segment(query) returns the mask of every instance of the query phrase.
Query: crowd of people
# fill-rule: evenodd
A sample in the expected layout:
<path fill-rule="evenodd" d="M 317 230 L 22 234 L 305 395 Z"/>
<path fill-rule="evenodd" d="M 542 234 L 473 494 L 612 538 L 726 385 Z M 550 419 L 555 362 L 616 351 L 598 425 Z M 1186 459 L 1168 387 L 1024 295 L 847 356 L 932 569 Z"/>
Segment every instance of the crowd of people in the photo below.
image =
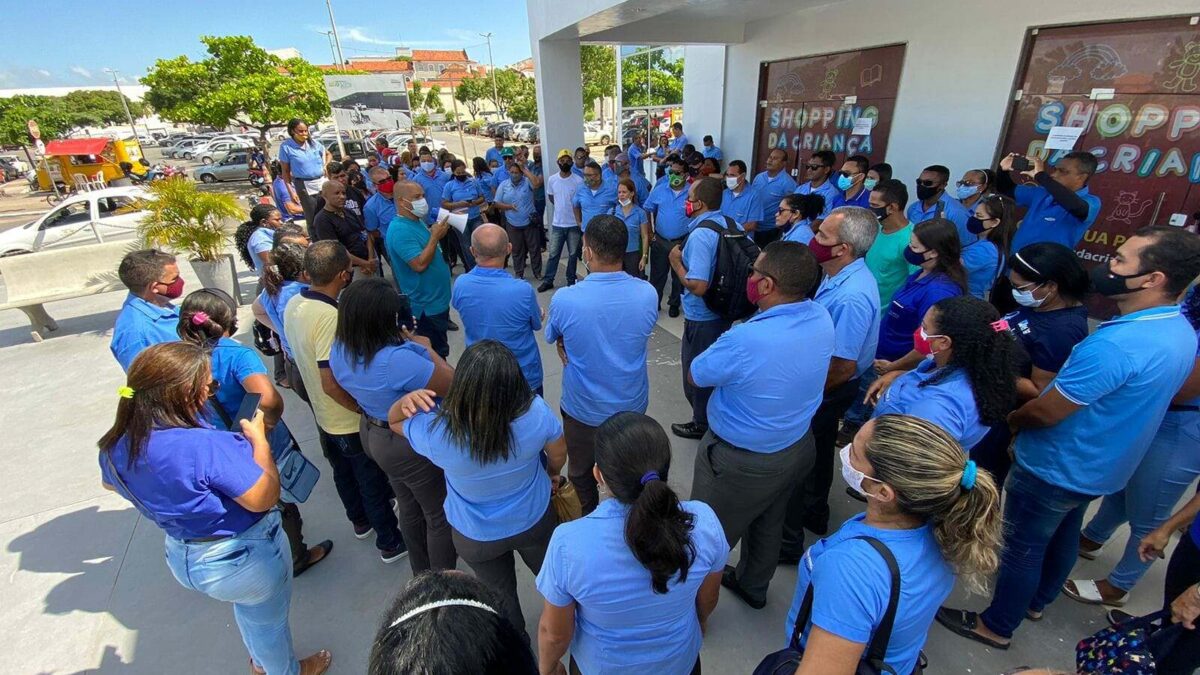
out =
<path fill-rule="evenodd" d="M 789 174 L 789 152 L 774 148 L 757 176 L 706 138 L 697 150 L 677 122 L 652 151 L 641 135 L 593 160 L 587 147 L 558 152 L 555 171 L 543 173 L 539 148 L 497 146 L 472 161 L 414 146 L 399 152 L 381 140 L 367 167 L 333 162 L 296 119 L 279 154 L 273 203 L 256 207 L 237 235 L 239 251 L 261 279 L 253 307 L 259 349 L 277 357 L 271 374 L 255 350 L 236 341 L 238 300 L 208 288 L 185 295 L 176 259 L 153 249 L 128 254 L 117 272 L 130 293 L 113 329 L 112 352 L 126 373 L 113 426 L 99 442 L 102 480 L 165 531 L 168 567 L 185 587 L 231 604 L 255 672 L 314 674 L 329 668 L 329 651 L 296 658 L 287 624 L 292 579 L 331 554 L 332 541 L 305 545 L 300 514 L 316 470 L 284 425 L 282 388 L 291 388 L 312 411 L 321 449 L 354 536 L 373 539 L 383 564 L 407 557 L 414 577 L 388 612 L 370 655 L 370 673 L 699 673 L 703 634 L 723 588 L 753 609 L 763 609 L 778 565 L 798 565 L 798 581 L 779 636 L 797 673 L 854 673 L 869 658 L 897 673 L 920 673 L 932 623 L 995 649 L 1008 649 L 1024 620 L 1038 621 L 1060 592 L 1079 602 L 1118 608 L 1175 531 L 1190 524 L 1168 567 L 1163 606 L 1189 627 L 1200 612 L 1200 496 L 1171 513 L 1200 471 L 1200 371 L 1197 367 L 1200 296 L 1188 290 L 1200 273 L 1200 236 L 1174 227 L 1141 228 L 1089 274 L 1073 251 L 1100 208 L 1087 186 L 1098 165 L 1088 152 L 1065 153 L 1053 165 L 1009 154 L 994 168 L 967 170 L 951 191 L 949 169 L 931 164 L 914 180 L 915 201 L 889 165 L 821 150 L 804 158 L 802 183 Z M 647 353 L 665 298 L 669 318 L 683 314 L 680 381 L 691 415 L 668 425 L 674 436 L 697 441 L 689 500 L 673 486 L 671 441 L 663 424 L 651 417 Z M 1070 578 L 1077 557 L 1092 557 L 1126 521 L 1132 529 L 1119 564 L 1105 580 Z M 1159 658 L 1159 672 L 1191 672 L 1200 665 L 1200 640 L 1190 630 Z M 518 555 L 542 596 L 537 635 L 530 637 L 517 591 Z M 557 351 L 563 370 L 559 405 L 546 400 L 538 334 Z M 831 523 L 830 492 L 838 465 L 848 491 L 865 509 L 843 524 Z M 981 612 L 942 606 L 957 581 L 991 600 Z M 1090 332 L 1084 297 L 1094 291 L 1117 313 Z M 463 324 L 465 351 L 450 357 L 451 307 Z M 582 518 L 563 522 L 553 503 L 577 495 Z M 566 246 L 565 280 L 543 311 L 536 296 L 555 287 Z M 1085 529 L 1084 512 L 1098 498 L 1101 508 Z"/>

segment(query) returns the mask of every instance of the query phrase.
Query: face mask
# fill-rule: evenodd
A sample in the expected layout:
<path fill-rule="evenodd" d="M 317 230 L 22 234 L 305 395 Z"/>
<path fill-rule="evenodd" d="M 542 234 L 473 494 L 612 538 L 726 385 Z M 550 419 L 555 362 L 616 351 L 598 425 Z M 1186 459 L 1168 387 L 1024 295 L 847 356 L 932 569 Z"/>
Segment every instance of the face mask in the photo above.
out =
<path fill-rule="evenodd" d="M 561 172 L 565 173 L 570 171 L 571 167 L 573 164 L 569 159 L 568 161 L 558 162 L 558 166 Z"/>
<path fill-rule="evenodd" d="M 429 213 L 429 206 L 427 200 L 424 198 L 411 201 L 411 209 L 414 215 L 418 218 L 423 218 Z"/>
<path fill-rule="evenodd" d="M 919 327 L 914 331 L 913 338 L 914 349 L 924 356 L 929 356 L 936 353 L 932 348 L 929 342 L 931 338 L 945 337 L 942 335 L 930 335 L 926 333 L 923 327 Z"/>
<path fill-rule="evenodd" d="M 632 203 L 632 199 L 621 199 L 620 201 L 619 199 L 619 204 L 624 207 L 628 206 Z"/>
<path fill-rule="evenodd" d="M 178 299 L 182 294 L 184 283 L 182 276 L 179 276 L 161 292 L 158 294 L 169 299 Z"/>
<path fill-rule="evenodd" d="M 378 190 L 386 194 L 392 194 L 394 187 L 396 181 L 389 179 L 377 185 Z"/>
<path fill-rule="evenodd" d="M 966 199 L 978 193 L 982 187 L 981 185 L 965 185 L 963 186 L 957 186 L 956 191 L 956 197 L 960 200 Z"/>
<path fill-rule="evenodd" d="M 430 161 L 421 161 L 420 166 L 421 170 L 427 173 L 433 172 L 436 166 L 434 162 Z"/>
<path fill-rule="evenodd" d="M 1095 291 L 1107 297 L 1122 295 L 1140 290 L 1129 288 L 1126 280 L 1150 274 L 1145 272 L 1123 275 L 1113 273 L 1105 263 L 1092 268 L 1089 274 Z"/>
<path fill-rule="evenodd" d="M 746 290 L 746 296 L 751 303 L 757 305 L 762 296 L 758 288 L 758 280 L 755 280 L 752 276 L 747 279 Z"/>
<path fill-rule="evenodd" d="M 462 182 L 466 181 L 468 177 L 465 173 L 460 175 L 456 175 L 454 176 L 455 180 Z"/>
<path fill-rule="evenodd" d="M 823 263 L 828 261 L 835 257 L 833 250 L 834 246 L 828 246 L 820 243 L 814 238 L 808 242 L 808 246 L 813 253 L 818 263 Z"/>
<path fill-rule="evenodd" d="M 1039 299 L 1035 297 L 1033 291 L 1040 287 L 1041 283 L 1032 289 L 1026 290 L 1012 288 L 1012 296 L 1017 303 L 1025 307 L 1036 308 L 1041 306 L 1045 302 L 1046 298 Z"/>
<path fill-rule="evenodd" d="M 695 208 L 693 202 L 689 200 L 685 202 L 685 215 L 690 218 L 694 216 L 695 212 Z"/>
<path fill-rule="evenodd" d="M 853 186 L 853 179 L 854 178 L 842 175 L 839 175 L 837 181 L 837 186 L 840 190 L 845 191 L 849 189 Z"/>
<path fill-rule="evenodd" d="M 918 253 L 909 247 L 905 247 L 903 254 L 905 260 L 910 264 L 915 266 L 919 266 L 926 262 L 924 252 Z"/>
<path fill-rule="evenodd" d="M 728 189 L 733 190 L 738 186 L 738 181 L 737 177 L 725 176 L 725 183 Z"/>
<path fill-rule="evenodd" d="M 670 187 L 673 189 L 678 189 L 684 185 L 685 179 L 683 175 L 671 173 L 669 176 L 668 182 Z"/>
<path fill-rule="evenodd" d="M 864 181 L 864 185 L 865 189 L 869 190 L 873 190 L 878 184 L 878 179 L 866 178 Z"/>
<path fill-rule="evenodd" d="M 970 233 L 978 235 L 986 231 L 986 222 L 974 216 L 970 216 L 966 224 L 967 229 Z"/>
<path fill-rule="evenodd" d="M 512 184 L 515 186 L 519 185 L 522 177 L 521 174 L 513 174 L 510 179 Z"/>
<path fill-rule="evenodd" d="M 841 462 L 841 470 L 844 481 L 856 492 L 865 497 L 873 497 L 862 488 L 863 480 L 874 480 L 877 482 L 881 482 L 866 475 L 852 466 L 850 462 L 850 456 L 851 444 L 846 444 L 839 453 L 839 457 Z"/>
<path fill-rule="evenodd" d="M 939 188 L 921 186 L 923 185 L 918 185 L 916 189 L 916 195 L 919 200 L 926 201 L 931 199 L 938 194 Z"/>
<path fill-rule="evenodd" d="M 888 217 L 888 215 L 886 207 L 871 207 L 870 211 L 871 210 L 879 220 L 883 220 Z"/>

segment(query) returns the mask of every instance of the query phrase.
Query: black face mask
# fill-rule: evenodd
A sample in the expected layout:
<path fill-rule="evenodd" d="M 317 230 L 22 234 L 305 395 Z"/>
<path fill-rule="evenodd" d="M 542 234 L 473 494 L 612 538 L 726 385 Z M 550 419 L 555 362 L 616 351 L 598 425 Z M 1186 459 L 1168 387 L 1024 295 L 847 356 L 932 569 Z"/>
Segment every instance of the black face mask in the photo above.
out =
<path fill-rule="evenodd" d="M 573 162 L 568 160 L 568 161 L 559 162 L 558 166 L 561 172 L 566 172 L 570 171 L 572 166 L 573 166 Z"/>
<path fill-rule="evenodd" d="M 462 181 L 466 181 L 468 177 L 466 174 L 457 174 L 455 175 L 454 176 L 455 180 Z"/>
<path fill-rule="evenodd" d="M 1107 297 L 1117 296 L 1133 292 L 1140 289 L 1130 289 L 1127 285 L 1127 280 L 1147 275 L 1151 272 L 1141 272 L 1128 275 L 1117 274 L 1111 271 L 1107 264 L 1102 264 L 1092 268 L 1089 274 L 1095 291 Z"/>
<path fill-rule="evenodd" d="M 886 206 L 882 207 L 870 207 L 870 209 L 880 221 L 884 220 L 888 215 Z"/>
<path fill-rule="evenodd" d="M 919 200 L 924 201 L 931 199 L 940 192 L 940 188 L 922 186 L 921 184 L 916 187 L 916 195 Z"/>
<path fill-rule="evenodd" d="M 982 221 L 974 216 L 968 218 L 966 225 L 968 232 L 978 235 L 983 233 L 986 229 L 984 221 Z"/>

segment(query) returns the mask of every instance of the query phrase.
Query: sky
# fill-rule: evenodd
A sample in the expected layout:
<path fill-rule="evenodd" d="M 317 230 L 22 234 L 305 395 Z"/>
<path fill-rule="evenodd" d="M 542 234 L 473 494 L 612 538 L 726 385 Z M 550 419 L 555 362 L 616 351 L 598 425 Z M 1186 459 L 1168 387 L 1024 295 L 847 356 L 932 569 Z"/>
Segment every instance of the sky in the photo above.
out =
<path fill-rule="evenodd" d="M 199 36 L 249 34 L 265 49 L 295 47 L 313 64 L 333 63 L 328 39 L 329 21 L 325 0 L 192 0 L 122 1 L 50 0 L 46 2 L 5 3 L 5 57 L 0 60 L 0 89 L 51 86 L 79 86 L 111 84 L 112 76 L 103 69 L 116 69 L 122 82 L 133 84 L 160 58 L 172 58 L 184 53 L 195 60 L 205 56 Z M 531 56 L 525 1 L 457 0 L 452 2 L 374 3 L 357 0 L 332 0 L 343 55 L 347 58 L 392 55 L 397 45 L 421 49 L 466 49 L 470 58 L 487 65 L 488 48 L 480 33 L 493 32 L 492 47 L 496 67 L 503 67 Z"/>

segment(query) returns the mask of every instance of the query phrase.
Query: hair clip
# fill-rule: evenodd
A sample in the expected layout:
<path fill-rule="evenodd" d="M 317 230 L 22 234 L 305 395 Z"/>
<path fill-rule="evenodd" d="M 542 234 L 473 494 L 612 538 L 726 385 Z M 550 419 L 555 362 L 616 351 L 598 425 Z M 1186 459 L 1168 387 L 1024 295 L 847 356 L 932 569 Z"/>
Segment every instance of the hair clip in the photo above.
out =
<path fill-rule="evenodd" d="M 649 471 L 642 476 L 640 480 L 641 485 L 644 486 L 649 482 L 657 480 L 661 480 L 660 475 L 655 471 Z"/>
<path fill-rule="evenodd" d="M 198 326 L 208 322 L 209 320 L 209 315 L 202 311 L 193 314 L 190 320 L 192 324 Z"/>
<path fill-rule="evenodd" d="M 128 386 L 122 386 L 117 388 L 117 392 L 120 397 L 124 399 L 132 399 L 135 393 L 134 389 Z"/>
<path fill-rule="evenodd" d="M 997 332 L 1001 332 L 1010 330 L 1010 326 L 1006 319 L 1001 319 L 990 324 L 993 331 Z"/>

